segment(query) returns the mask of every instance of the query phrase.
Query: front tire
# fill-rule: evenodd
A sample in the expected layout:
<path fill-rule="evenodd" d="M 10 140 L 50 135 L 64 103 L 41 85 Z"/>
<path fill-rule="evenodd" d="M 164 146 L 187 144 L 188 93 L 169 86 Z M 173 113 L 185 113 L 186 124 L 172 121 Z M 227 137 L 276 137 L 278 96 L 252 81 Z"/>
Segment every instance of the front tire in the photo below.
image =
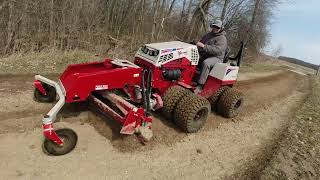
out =
<path fill-rule="evenodd" d="M 76 133 L 71 129 L 67 128 L 62 128 L 64 129 L 59 129 L 55 131 L 59 137 L 63 140 L 63 144 L 62 146 L 57 144 L 54 142 L 48 139 L 45 139 L 43 144 L 43 148 L 44 152 L 50 155 L 54 155 L 57 156 L 66 154 L 72 151 L 75 147 L 77 143 L 78 138 Z"/>
<path fill-rule="evenodd" d="M 171 119 L 173 118 L 174 109 L 175 109 L 179 101 L 185 96 L 192 93 L 191 92 L 191 91 L 179 86 L 173 86 L 167 89 L 162 99 L 163 101 L 163 105 L 162 112 L 166 118 Z"/>
<path fill-rule="evenodd" d="M 190 94 L 190 95 L 183 97 L 179 103 L 178 104 L 175 111 L 175 117 L 174 119 L 176 124 L 185 132 L 190 133 L 194 133 L 201 129 L 204 125 L 207 120 L 208 116 L 210 112 L 211 108 L 210 104 L 208 100 L 200 96 L 194 94 Z"/>

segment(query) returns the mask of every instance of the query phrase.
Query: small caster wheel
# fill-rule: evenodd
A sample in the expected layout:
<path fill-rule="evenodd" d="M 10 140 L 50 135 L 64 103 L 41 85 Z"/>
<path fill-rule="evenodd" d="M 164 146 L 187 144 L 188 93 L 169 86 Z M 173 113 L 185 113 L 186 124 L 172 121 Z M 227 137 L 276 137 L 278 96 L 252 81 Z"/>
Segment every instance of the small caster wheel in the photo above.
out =
<path fill-rule="evenodd" d="M 48 139 L 45 139 L 43 145 L 43 151 L 48 154 L 51 155 L 57 156 L 66 154 L 72 151 L 75 147 L 77 143 L 78 138 L 76 133 L 71 129 L 67 128 L 62 128 L 64 129 L 59 129 L 55 131 L 58 136 L 60 137 L 63 142 L 63 145 L 59 145 L 52 141 Z"/>

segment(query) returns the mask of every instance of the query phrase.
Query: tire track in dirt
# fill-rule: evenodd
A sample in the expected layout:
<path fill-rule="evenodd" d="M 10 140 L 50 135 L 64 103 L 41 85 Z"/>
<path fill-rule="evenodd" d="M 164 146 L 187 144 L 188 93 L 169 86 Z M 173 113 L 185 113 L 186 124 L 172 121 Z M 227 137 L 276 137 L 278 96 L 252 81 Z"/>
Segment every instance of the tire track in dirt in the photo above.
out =
<path fill-rule="evenodd" d="M 274 133 L 272 137 L 268 140 L 261 146 L 260 151 L 255 152 L 255 154 L 252 154 L 252 160 L 245 163 L 244 163 L 242 167 L 239 167 L 235 172 L 224 177 L 223 179 L 233 180 L 234 179 L 260 179 L 261 173 L 266 167 L 270 162 L 270 161 L 275 153 L 279 150 L 279 146 L 282 141 L 286 138 L 286 133 L 290 123 L 291 123 L 291 119 L 293 119 L 295 115 L 295 114 L 303 103 L 304 103 L 308 93 L 305 92 L 303 96 L 303 100 L 298 102 L 290 111 L 287 116 L 287 122 L 282 125 L 283 126 L 278 128 L 279 130 Z M 305 83 L 309 85 L 309 82 Z M 307 91 L 309 90 L 304 90 Z"/>
<path fill-rule="evenodd" d="M 5 74 L 0 74 L 0 102 L 1 100 L 0 109 L 0 121 L 4 121 L 10 119 L 17 119 L 37 115 L 43 115 L 52 108 L 54 104 L 48 103 L 39 103 L 33 100 L 33 91 L 34 87 L 33 84 L 34 78 L 34 74 L 9 74 L 3 75 Z M 46 76 L 51 79 L 57 79 L 58 75 L 56 74 L 50 74 Z"/>

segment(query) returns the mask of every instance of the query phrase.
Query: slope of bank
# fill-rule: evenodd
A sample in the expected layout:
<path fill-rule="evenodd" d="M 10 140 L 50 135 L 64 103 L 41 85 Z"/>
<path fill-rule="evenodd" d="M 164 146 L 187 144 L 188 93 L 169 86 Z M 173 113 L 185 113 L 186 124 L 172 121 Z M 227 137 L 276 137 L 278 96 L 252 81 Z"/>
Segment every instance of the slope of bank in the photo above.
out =
<path fill-rule="evenodd" d="M 297 112 L 289 127 L 285 137 L 280 144 L 279 150 L 274 156 L 270 163 L 263 172 L 261 178 L 264 179 L 320 179 L 320 77 L 313 77 L 312 86 L 312 91 L 306 101 Z"/>

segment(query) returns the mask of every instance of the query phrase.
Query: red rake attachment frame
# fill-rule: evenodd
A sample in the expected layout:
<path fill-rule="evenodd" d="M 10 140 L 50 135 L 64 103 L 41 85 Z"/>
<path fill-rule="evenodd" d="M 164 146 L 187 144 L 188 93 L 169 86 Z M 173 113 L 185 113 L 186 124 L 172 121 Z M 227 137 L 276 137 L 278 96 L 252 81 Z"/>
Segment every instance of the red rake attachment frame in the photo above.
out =
<path fill-rule="evenodd" d="M 89 96 L 88 100 L 90 100 L 105 114 L 113 118 L 118 122 L 119 122 L 122 128 L 120 133 L 129 135 L 136 134 L 138 135 L 138 139 L 143 143 L 150 140 L 153 134 L 151 128 L 152 122 L 152 118 L 148 116 L 143 108 L 139 108 L 131 104 L 119 96 L 106 90 L 106 91 L 97 92 L 104 98 L 116 105 L 116 106 L 122 113 L 118 113 L 109 106 L 92 94 Z M 71 151 L 75 146 L 76 142 L 70 145 L 64 143 L 64 138 L 59 136 L 54 128 L 53 124 L 56 119 L 56 116 L 66 102 L 66 94 L 65 89 L 63 85 L 60 80 L 58 83 L 37 74 L 35 77 L 37 84 L 36 88 L 42 87 L 43 88 L 41 83 L 43 83 L 54 87 L 59 97 L 58 101 L 55 105 L 44 117 L 42 121 L 43 134 L 45 138 L 51 142 L 50 147 L 48 147 L 44 144 L 45 151 L 50 154 L 55 155 L 62 155 L 67 153 Z M 63 135 L 67 137 L 75 137 L 77 140 L 77 136 L 73 130 L 72 132 L 68 129 L 70 135 Z M 63 146 L 73 146 L 72 148 Z M 74 140 L 68 140 L 71 141 L 76 141 Z"/>

